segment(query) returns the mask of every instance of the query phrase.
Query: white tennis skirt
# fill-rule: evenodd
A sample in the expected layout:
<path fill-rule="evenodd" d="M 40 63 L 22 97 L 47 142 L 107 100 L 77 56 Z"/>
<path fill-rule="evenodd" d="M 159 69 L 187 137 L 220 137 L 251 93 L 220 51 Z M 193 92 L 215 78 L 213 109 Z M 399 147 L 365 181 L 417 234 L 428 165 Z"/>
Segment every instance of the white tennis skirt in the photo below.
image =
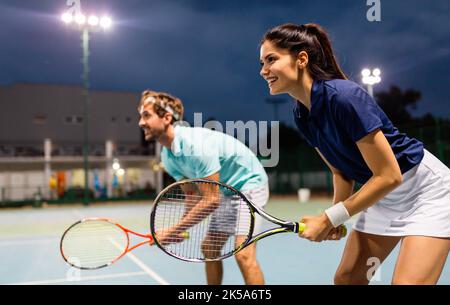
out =
<path fill-rule="evenodd" d="M 423 161 L 403 175 L 403 180 L 402 184 L 377 203 L 365 210 L 361 212 L 353 228 L 358 231 L 372 234 L 388 236 L 406 236 L 415 235 L 437 237 L 450 237 L 450 169 L 432 154 L 425 149 Z"/>

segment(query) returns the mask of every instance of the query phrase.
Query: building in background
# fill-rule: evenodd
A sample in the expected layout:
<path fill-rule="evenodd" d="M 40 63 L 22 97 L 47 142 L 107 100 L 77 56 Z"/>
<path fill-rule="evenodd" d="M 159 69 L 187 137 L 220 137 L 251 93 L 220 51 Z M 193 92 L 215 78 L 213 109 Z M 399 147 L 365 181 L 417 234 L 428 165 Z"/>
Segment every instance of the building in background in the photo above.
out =
<path fill-rule="evenodd" d="M 84 181 L 80 177 L 83 167 L 83 87 L 77 86 L 20 83 L 0 88 L 0 102 L 2 109 L 0 116 L 0 201 L 23 200 L 38 196 L 52 199 L 57 193 L 61 197 L 61 184 L 64 180 L 64 190 L 84 188 Z M 137 107 L 140 97 L 139 93 L 92 90 L 89 108 L 89 186 L 95 196 L 111 197 L 125 195 L 140 189 L 152 189 L 156 191 L 162 188 L 162 181 L 159 157 L 159 147 L 154 143 L 146 143 L 138 126 L 138 118 Z"/>

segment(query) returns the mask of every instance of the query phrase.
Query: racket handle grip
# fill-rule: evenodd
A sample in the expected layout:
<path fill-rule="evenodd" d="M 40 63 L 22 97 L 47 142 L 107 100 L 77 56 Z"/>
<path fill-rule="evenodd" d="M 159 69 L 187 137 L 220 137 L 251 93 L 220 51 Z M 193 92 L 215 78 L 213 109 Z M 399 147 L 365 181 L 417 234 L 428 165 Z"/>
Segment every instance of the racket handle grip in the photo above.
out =
<path fill-rule="evenodd" d="M 299 223 L 298 234 L 302 234 L 305 230 L 306 228 L 306 224 L 301 222 Z"/>
<path fill-rule="evenodd" d="M 299 225 L 298 234 L 302 234 L 306 229 L 306 224 L 304 223 L 299 223 Z M 341 237 L 345 237 L 347 234 L 347 228 L 343 223 L 341 226 L 343 230 L 343 236 Z"/>
<path fill-rule="evenodd" d="M 343 236 L 341 237 L 346 237 L 347 233 L 347 228 L 343 223 L 341 226 L 343 230 Z"/>

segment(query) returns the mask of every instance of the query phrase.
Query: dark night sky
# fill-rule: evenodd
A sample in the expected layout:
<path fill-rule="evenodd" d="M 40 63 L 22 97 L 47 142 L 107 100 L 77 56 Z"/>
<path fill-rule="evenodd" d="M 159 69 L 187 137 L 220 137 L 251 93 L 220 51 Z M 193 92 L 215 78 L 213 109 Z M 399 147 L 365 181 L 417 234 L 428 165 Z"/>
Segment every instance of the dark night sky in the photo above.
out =
<path fill-rule="evenodd" d="M 302 23 L 315 22 L 326 26 L 333 41 L 336 53 L 344 69 L 355 81 L 360 82 L 360 70 L 365 67 L 381 67 L 383 82 L 375 88 L 375 92 L 395 84 L 404 89 L 413 88 L 422 92 L 423 96 L 414 115 L 418 116 L 428 112 L 444 117 L 450 117 L 450 99 L 446 93 L 450 84 L 450 2 L 446 0 L 382 0 L 382 22 L 368 22 L 366 18 L 366 0 L 296 0 L 197 0 L 111 0 L 107 1 L 81 0 L 83 11 L 107 12 L 112 16 L 114 24 L 110 31 L 93 33 L 91 49 L 91 87 L 95 89 L 141 92 L 145 88 L 170 92 L 184 100 L 189 121 L 193 112 L 203 112 L 204 118 L 214 117 L 220 120 L 273 120 L 273 109 L 263 101 L 269 96 L 266 84 L 259 75 L 259 41 L 268 28 L 287 22 Z M 18 82 L 65 84 L 82 84 L 80 32 L 63 25 L 59 17 L 66 8 L 66 0 L 0 0 L 0 86 Z M 288 103 L 280 109 L 281 119 L 292 124 L 291 113 L 292 103 Z"/>

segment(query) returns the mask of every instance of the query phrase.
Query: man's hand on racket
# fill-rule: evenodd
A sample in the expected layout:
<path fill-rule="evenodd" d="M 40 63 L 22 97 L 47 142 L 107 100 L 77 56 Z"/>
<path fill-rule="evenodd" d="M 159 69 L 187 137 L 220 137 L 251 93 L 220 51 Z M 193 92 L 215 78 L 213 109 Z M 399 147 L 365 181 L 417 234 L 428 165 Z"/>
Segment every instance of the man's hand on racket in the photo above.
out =
<path fill-rule="evenodd" d="M 162 245 L 166 245 L 174 243 L 178 243 L 183 242 L 186 238 L 182 231 L 174 229 L 163 230 L 165 231 L 156 232 L 157 239 L 160 244 Z"/>
<path fill-rule="evenodd" d="M 304 216 L 300 222 L 305 224 L 306 228 L 300 235 L 302 237 L 307 239 L 311 241 L 318 242 L 329 239 L 330 233 L 334 228 L 325 213 L 318 216 Z"/>

